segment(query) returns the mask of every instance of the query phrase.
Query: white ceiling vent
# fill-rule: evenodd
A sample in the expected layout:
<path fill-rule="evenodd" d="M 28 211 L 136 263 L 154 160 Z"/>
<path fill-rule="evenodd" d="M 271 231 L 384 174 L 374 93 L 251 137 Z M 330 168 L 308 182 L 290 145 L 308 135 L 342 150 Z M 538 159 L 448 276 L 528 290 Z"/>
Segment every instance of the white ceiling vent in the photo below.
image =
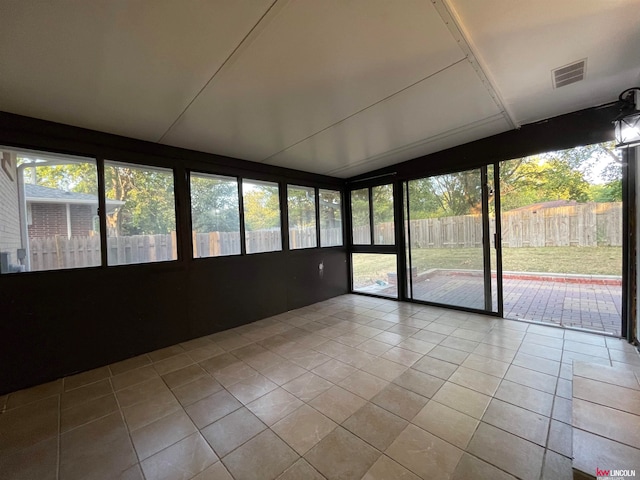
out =
<path fill-rule="evenodd" d="M 583 80 L 585 78 L 586 66 L 586 58 L 565 66 L 552 70 L 553 85 L 555 89 Z"/>

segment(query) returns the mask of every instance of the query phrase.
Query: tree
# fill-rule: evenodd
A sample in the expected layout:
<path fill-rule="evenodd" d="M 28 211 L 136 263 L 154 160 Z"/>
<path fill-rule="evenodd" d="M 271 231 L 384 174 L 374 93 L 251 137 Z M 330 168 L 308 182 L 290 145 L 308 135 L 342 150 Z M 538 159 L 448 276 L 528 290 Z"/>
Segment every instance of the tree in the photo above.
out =
<path fill-rule="evenodd" d="M 239 232 L 239 206 L 237 181 L 210 177 L 193 176 L 191 178 L 191 195 L 192 229 L 197 232 Z"/>
<path fill-rule="evenodd" d="M 252 185 L 250 189 L 246 189 L 246 183 L 243 189 L 244 218 L 247 231 L 280 228 L 280 210 L 278 190 L 278 186 L 258 185 Z"/>

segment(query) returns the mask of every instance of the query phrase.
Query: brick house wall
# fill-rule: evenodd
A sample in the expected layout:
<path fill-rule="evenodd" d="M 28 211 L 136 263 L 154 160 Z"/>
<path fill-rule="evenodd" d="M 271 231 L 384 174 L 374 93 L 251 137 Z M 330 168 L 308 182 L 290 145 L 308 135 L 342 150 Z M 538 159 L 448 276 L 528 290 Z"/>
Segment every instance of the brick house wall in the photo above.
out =
<path fill-rule="evenodd" d="M 62 204 L 48 203 L 32 203 L 30 208 L 31 210 L 31 225 L 29 225 L 29 238 L 39 238 L 59 235 L 67 237 L 67 220 L 66 205 Z M 82 205 L 72 204 L 70 207 L 70 212 L 72 236 L 88 236 L 93 227 L 93 209 L 91 205 Z"/>

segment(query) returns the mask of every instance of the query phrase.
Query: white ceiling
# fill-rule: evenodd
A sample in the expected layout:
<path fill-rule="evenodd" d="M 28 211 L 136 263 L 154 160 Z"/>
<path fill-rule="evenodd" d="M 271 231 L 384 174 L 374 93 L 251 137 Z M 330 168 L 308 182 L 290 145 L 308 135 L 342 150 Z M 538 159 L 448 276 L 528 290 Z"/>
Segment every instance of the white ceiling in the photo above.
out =
<path fill-rule="evenodd" d="M 325 174 L 347 177 L 488 136 L 528 123 L 615 100 L 621 90 L 635 85 L 640 77 L 640 0 L 137 0 L 85 1 L 0 0 L 0 110 L 160 143 Z M 553 90 L 551 70 L 587 58 L 586 80 Z"/>

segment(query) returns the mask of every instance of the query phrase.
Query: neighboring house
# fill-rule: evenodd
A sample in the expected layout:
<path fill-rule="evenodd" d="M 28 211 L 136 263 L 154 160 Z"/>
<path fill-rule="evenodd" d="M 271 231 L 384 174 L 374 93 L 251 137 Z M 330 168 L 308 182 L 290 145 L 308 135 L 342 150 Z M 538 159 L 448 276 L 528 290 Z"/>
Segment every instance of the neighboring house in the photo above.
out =
<path fill-rule="evenodd" d="M 25 195 L 27 207 L 27 213 L 28 235 L 30 239 L 34 238 L 56 236 L 64 236 L 68 238 L 75 236 L 87 236 L 98 230 L 99 226 L 97 213 L 98 205 L 98 199 L 96 195 L 63 191 L 58 189 L 31 184 L 25 184 Z M 124 205 L 124 201 L 112 200 L 106 200 L 107 214 L 111 213 L 120 206 Z"/>

